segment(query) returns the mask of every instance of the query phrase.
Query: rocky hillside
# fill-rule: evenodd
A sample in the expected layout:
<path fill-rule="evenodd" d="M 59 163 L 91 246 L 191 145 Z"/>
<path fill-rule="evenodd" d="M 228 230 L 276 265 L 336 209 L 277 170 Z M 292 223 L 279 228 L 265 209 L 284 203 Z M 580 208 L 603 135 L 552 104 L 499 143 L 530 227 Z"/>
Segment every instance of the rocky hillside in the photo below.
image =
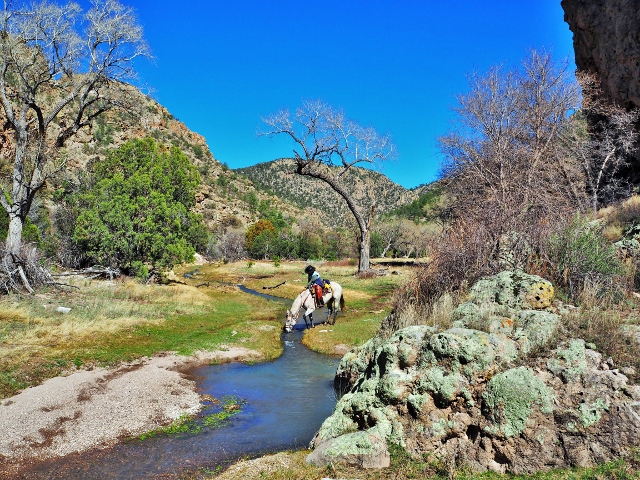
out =
<path fill-rule="evenodd" d="M 249 167 L 237 169 L 237 173 L 243 175 L 262 191 L 276 194 L 282 199 L 295 205 L 301 209 L 313 209 L 321 211 L 323 222 L 331 226 L 346 226 L 353 220 L 342 198 L 329 187 L 321 181 L 294 173 L 294 162 L 290 159 L 279 159 L 274 161 L 262 163 Z M 375 201 L 377 214 L 388 212 L 417 199 L 425 187 L 409 190 L 393 182 L 383 174 L 371 170 L 354 167 L 343 177 L 345 183 L 353 193 L 356 204 L 367 210 Z"/>
<path fill-rule="evenodd" d="M 139 111 L 137 115 L 130 115 L 119 112 L 111 112 L 97 119 L 90 128 L 83 129 L 66 143 L 67 161 L 66 169 L 55 181 L 60 185 L 64 180 L 75 181 L 80 173 L 89 163 L 100 161 L 109 149 L 116 148 L 128 140 L 151 136 L 164 145 L 174 145 L 179 147 L 198 168 L 202 176 L 202 185 L 197 195 L 197 210 L 202 213 L 207 225 L 212 231 L 221 226 L 243 227 L 257 220 L 256 204 L 262 201 L 268 202 L 273 207 L 290 216 L 300 215 L 299 209 L 275 196 L 254 188 L 250 180 L 233 172 L 226 166 L 217 161 L 207 146 L 205 138 L 187 128 L 184 123 L 175 118 L 168 110 L 151 98 L 136 90 L 132 93 L 138 96 Z"/>

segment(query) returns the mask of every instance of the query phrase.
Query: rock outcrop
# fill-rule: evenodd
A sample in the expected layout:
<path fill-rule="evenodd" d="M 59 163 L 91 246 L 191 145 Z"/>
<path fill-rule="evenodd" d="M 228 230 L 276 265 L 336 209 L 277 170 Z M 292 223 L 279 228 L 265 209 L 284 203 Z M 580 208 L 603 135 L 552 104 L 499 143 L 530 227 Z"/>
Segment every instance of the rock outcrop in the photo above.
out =
<path fill-rule="evenodd" d="M 519 272 L 503 272 L 498 275 L 481 280 L 472 288 L 469 300 L 454 311 L 454 327 L 440 333 L 427 326 L 413 326 L 395 332 L 388 340 L 374 339 L 347 354 L 338 368 L 336 383 L 346 391 L 339 401 L 333 414 L 324 422 L 311 444 L 314 451 L 307 460 L 320 465 L 340 461 L 376 468 L 388 464 L 387 444 L 396 443 L 414 455 L 430 453 L 440 458 L 466 464 L 479 471 L 489 470 L 528 473 L 573 465 L 585 466 L 609 460 L 630 447 L 640 444 L 640 386 L 630 385 L 625 375 L 603 363 L 601 354 L 587 346 L 582 339 L 570 339 L 543 356 L 539 352 L 556 336 L 561 324 L 561 316 L 552 311 L 553 286 L 544 279 Z"/>
<path fill-rule="evenodd" d="M 565 19 L 574 35 L 573 40 L 576 64 L 580 70 L 591 72 L 597 75 L 608 98 L 625 107 L 640 106 L 640 27 L 640 0 L 562 0 L 561 4 L 565 13 Z"/>

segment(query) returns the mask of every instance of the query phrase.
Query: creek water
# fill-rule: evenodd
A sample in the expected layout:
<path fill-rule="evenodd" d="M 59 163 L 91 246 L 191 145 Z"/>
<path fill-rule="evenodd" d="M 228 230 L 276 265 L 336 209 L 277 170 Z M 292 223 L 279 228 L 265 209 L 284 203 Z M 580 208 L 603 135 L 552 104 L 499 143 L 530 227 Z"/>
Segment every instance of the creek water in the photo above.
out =
<path fill-rule="evenodd" d="M 186 472 L 211 471 L 243 457 L 257 456 L 264 453 L 306 447 L 325 418 L 331 414 L 336 402 L 333 386 L 333 379 L 339 359 L 318 354 L 301 345 L 302 331 L 295 330 L 290 333 L 283 333 L 284 353 L 275 361 L 251 365 L 236 363 L 196 367 L 186 374 L 196 381 L 199 392 L 220 399 L 232 397 L 242 404 L 242 409 L 215 428 L 203 427 L 200 433 L 156 436 L 145 440 L 126 441 L 107 450 L 86 452 L 33 465 L 21 473 L 21 479 L 117 479 L 182 478 Z M 279 301 L 284 300 L 244 289 L 248 292 Z"/>

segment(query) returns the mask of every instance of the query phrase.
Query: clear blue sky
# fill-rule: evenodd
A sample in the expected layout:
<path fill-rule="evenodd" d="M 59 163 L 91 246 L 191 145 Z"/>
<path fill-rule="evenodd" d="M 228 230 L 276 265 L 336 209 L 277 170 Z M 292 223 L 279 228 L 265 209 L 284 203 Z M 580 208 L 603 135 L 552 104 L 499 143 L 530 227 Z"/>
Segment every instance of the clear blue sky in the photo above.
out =
<path fill-rule="evenodd" d="M 502 63 L 514 64 L 522 59 L 529 48 L 551 48 L 556 58 L 573 60 L 572 35 L 563 19 L 560 0 L 451 0 L 447 1 L 423 0 L 185 0 L 180 2 L 159 0 L 120 0 L 135 9 L 155 59 L 138 63 L 139 81 L 151 88 L 151 95 L 191 129 L 204 136 L 214 156 L 234 169 L 291 155 L 293 146 L 287 140 L 256 137 L 262 117 L 287 106 L 293 111 L 303 99 L 321 99 L 344 110 L 349 118 L 391 135 L 398 148 L 398 159 L 383 166 L 382 172 L 401 185 L 410 188 L 436 179 L 440 158 L 435 140 L 449 129 L 456 94 L 466 91 L 466 74 Z"/>

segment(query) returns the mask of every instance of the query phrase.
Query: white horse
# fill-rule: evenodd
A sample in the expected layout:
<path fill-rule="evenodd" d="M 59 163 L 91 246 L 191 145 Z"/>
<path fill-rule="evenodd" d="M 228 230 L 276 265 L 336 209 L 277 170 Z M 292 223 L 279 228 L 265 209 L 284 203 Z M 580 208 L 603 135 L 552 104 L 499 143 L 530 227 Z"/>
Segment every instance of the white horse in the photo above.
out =
<path fill-rule="evenodd" d="M 309 289 L 304 289 L 296 298 L 293 302 L 291 309 L 286 312 L 285 330 L 290 333 L 294 328 L 302 310 L 304 310 L 303 318 L 307 328 L 313 328 L 313 312 L 316 308 L 314 299 Z M 324 323 L 335 324 L 338 311 L 338 303 L 340 311 L 344 311 L 345 303 L 342 293 L 342 287 L 337 283 L 332 281 L 330 284 L 331 288 L 329 292 L 323 296 L 323 300 L 328 310 L 328 317 Z"/>

